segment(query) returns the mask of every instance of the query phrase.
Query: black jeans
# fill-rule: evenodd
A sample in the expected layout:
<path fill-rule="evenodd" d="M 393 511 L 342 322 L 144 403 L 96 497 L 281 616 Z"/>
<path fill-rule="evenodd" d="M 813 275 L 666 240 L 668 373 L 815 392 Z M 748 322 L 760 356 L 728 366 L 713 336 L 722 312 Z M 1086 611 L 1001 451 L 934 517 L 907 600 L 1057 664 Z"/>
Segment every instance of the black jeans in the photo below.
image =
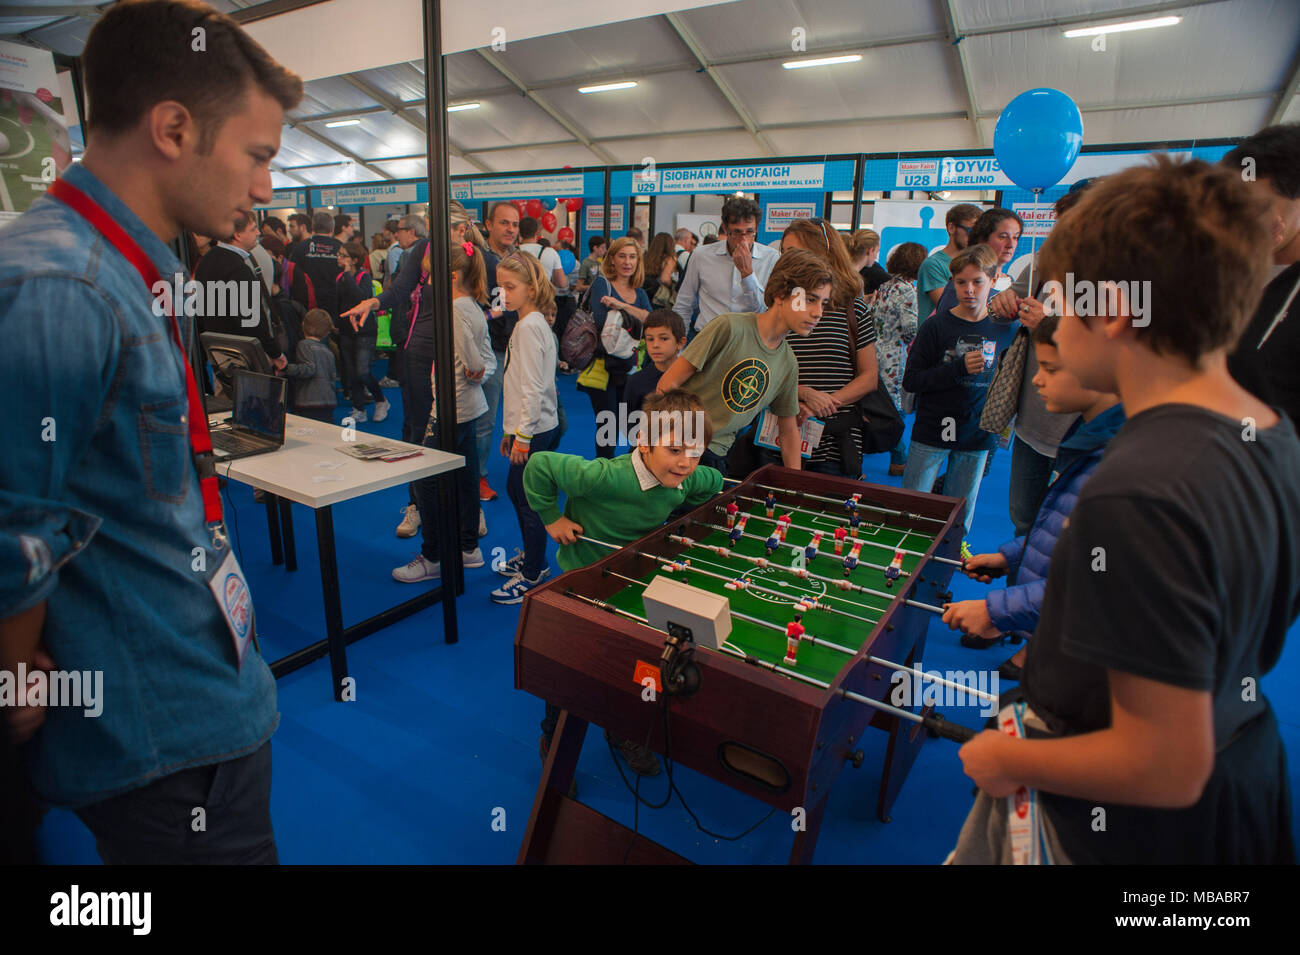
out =
<path fill-rule="evenodd" d="M 172 773 L 148 785 L 75 811 L 94 835 L 100 857 L 106 865 L 199 864 L 279 864 L 269 809 L 271 781 L 271 746 L 269 740 L 256 751 L 244 757 Z"/>
<path fill-rule="evenodd" d="M 478 547 L 478 514 L 480 505 L 478 492 L 477 423 L 476 419 L 455 425 L 456 453 L 465 456 L 465 467 L 456 470 L 452 475 L 459 521 L 459 545 L 462 552 L 469 553 Z M 439 542 L 437 477 L 429 477 L 412 482 L 421 519 L 422 541 L 421 551 L 426 560 L 437 562 L 440 558 Z M 439 449 L 438 422 L 430 420 L 423 442 L 425 447 Z"/>
<path fill-rule="evenodd" d="M 1048 489 L 1055 460 L 1039 453 L 1018 437 L 1013 440 L 1009 496 L 1009 510 L 1017 538 L 1026 535 L 1031 527 Z"/>
<path fill-rule="evenodd" d="M 535 580 L 546 565 L 546 554 L 548 535 L 541 517 L 529 506 L 523 487 L 523 473 L 527 462 L 522 465 L 510 464 L 507 481 L 507 493 L 515 509 L 520 528 L 524 551 L 523 574 L 531 580 Z M 530 443 L 530 454 L 554 450 L 558 441 L 558 426 L 533 437 Z"/>
<path fill-rule="evenodd" d="M 377 380 L 371 369 L 376 347 L 376 337 L 353 335 L 340 338 L 340 350 L 342 363 L 348 367 L 351 373 L 350 386 L 348 392 L 353 408 L 360 410 L 365 408 L 367 391 L 376 403 L 382 403 L 386 400 Z"/>

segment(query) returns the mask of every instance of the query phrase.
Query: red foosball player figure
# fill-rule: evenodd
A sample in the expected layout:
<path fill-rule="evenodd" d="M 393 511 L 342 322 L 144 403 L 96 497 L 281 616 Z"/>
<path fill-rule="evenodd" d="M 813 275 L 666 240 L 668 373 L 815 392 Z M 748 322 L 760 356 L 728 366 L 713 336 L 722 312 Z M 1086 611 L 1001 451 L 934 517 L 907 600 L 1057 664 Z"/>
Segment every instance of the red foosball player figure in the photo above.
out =
<path fill-rule="evenodd" d="M 727 504 L 725 509 L 727 517 L 727 525 L 729 529 L 734 526 L 739 508 L 735 501 L 732 501 Z"/>
<path fill-rule="evenodd" d="M 733 527 L 729 535 L 730 541 L 733 547 L 737 545 L 742 538 L 747 520 L 749 515 L 741 515 L 735 527 Z"/>
<path fill-rule="evenodd" d="M 891 562 L 885 570 L 885 584 L 887 588 L 892 588 L 893 583 L 900 578 L 902 561 L 904 556 L 903 552 L 899 549 L 895 554 Z"/>
<path fill-rule="evenodd" d="M 769 492 L 765 499 L 766 516 L 770 519 L 774 516 L 776 505 L 776 498 L 774 492 Z"/>
<path fill-rule="evenodd" d="M 858 531 L 862 519 L 860 513 L 855 510 L 849 515 L 850 532 L 851 536 L 856 539 L 858 535 Z"/>
<path fill-rule="evenodd" d="M 787 514 L 778 519 L 776 527 L 776 532 L 781 541 L 784 542 L 792 521 L 791 515 Z"/>
<path fill-rule="evenodd" d="M 845 510 L 851 513 L 856 513 L 861 497 L 861 493 L 856 493 L 844 501 Z"/>
<path fill-rule="evenodd" d="M 796 614 L 793 621 L 787 625 L 786 631 L 787 639 L 787 652 L 783 663 L 792 666 L 797 663 L 797 653 L 805 628 L 801 623 L 801 614 Z"/>
<path fill-rule="evenodd" d="M 834 534 L 834 552 L 836 556 L 841 556 L 844 541 L 848 534 L 847 528 L 841 526 L 837 528 Z"/>
<path fill-rule="evenodd" d="M 810 543 L 806 546 L 804 551 L 806 560 L 810 564 L 818 555 L 820 542 L 824 534 L 822 531 L 816 531 Z"/>
<path fill-rule="evenodd" d="M 855 542 L 850 552 L 849 556 L 845 557 L 843 562 L 844 576 L 848 577 L 858 564 L 860 553 L 862 546 L 862 542 Z"/>

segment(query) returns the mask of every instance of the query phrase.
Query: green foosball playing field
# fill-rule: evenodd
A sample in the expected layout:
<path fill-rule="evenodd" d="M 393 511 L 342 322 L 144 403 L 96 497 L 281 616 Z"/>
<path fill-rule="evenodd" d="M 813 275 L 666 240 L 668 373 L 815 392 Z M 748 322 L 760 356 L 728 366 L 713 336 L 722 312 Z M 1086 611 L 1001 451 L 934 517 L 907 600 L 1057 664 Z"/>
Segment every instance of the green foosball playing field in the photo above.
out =
<path fill-rule="evenodd" d="M 837 557 L 834 535 L 838 528 L 849 530 L 849 510 L 843 506 L 804 497 L 798 507 L 779 504 L 769 519 L 765 501 L 738 496 L 736 523 L 745 515 L 745 525 L 737 540 L 721 504 L 709 524 L 691 522 L 680 533 L 696 542 L 674 557 L 651 547 L 641 553 L 662 559 L 659 567 L 649 571 L 607 599 L 609 605 L 644 618 L 643 588 L 660 574 L 728 598 L 732 613 L 731 632 L 724 646 L 755 657 L 796 677 L 828 685 L 861 647 L 933 543 L 932 535 L 889 525 L 889 514 L 860 504 L 857 534 L 846 533 Z M 787 663 L 787 628 L 798 614 L 804 629 L 794 664 Z M 791 518 L 784 540 L 768 557 L 767 543 L 785 514 Z M 889 582 L 886 570 L 901 550 L 898 579 Z M 856 566 L 845 576 L 845 562 L 856 545 L 860 545 Z M 812 560 L 805 555 L 818 531 L 822 533 Z M 767 559 L 766 568 L 755 563 L 753 559 Z M 795 606 L 802 601 L 809 607 L 802 612 Z M 709 548 L 727 549 L 725 556 Z M 681 544 L 676 537 L 664 542 Z"/>

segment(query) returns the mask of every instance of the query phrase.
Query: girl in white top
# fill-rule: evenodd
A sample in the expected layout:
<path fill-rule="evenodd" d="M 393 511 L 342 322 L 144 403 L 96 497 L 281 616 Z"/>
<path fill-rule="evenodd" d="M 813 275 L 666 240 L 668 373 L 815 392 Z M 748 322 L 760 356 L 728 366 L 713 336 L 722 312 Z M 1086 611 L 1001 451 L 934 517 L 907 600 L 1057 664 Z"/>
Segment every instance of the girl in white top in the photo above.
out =
<path fill-rule="evenodd" d="M 508 342 L 503 379 L 503 439 L 500 452 L 511 460 L 506 487 L 518 518 L 524 547 L 522 555 L 514 561 L 507 561 L 503 571 L 512 575 L 506 584 L 491 595 L 494 603 L 522 603 L 523 594 L 547 575 L 546 558 L 547 534 L 541 518 L 529 506 L 523 489 L 522 476 L 530 453 L 553 450 L 558 442 L 558 423 L 555 378 L 557 363 L 557 343 L 544 313 L 554 314 L 554 290 L 539 261 L 527 253 L 515 252 L 500 260 L 496 277 L 507 311 L 516 311 L 521 317 Z"/>

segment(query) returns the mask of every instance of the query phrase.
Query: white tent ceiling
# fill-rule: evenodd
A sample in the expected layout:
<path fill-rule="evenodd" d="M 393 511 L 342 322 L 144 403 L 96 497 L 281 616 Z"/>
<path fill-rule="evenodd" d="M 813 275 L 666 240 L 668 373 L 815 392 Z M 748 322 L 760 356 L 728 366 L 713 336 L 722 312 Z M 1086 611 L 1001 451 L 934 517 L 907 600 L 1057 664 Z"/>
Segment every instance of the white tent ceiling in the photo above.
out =
<path fill-rule="evenodd" d="M 1271 122 L 1300 120 L 1300 3 L 1295 0 L 1185 0 L 1181 3 L 1098 0 L 739 0 L 508 42 L 506 50 L 466 50 L 445 57 L 449 104 L 479 102 L 480 108 L 448 115 L 452 174 L 640 162 L 649 155 L 659 163 L 751 157 L 988 147 L 999 111 L 1021 90 L 1050 85 L 1066 91 L 1084 110 L 1086 144 L 1206 139 L 1246 135 Z M 275 176 L 277 187 L 424 176 L 423 64 L 415 60 L 309 81 L 301 107 L 288 117 Z M 66 54 L 78 54 L 98 10 L 23 0 L 23 8 L 0 7 L 0 33 Z M 1184 18 L 1172 27 L 1108 36 L 1104 52 L 1062 34 L 1065 28 L 1169 14 Z M 862 53 L 860 62 L 788 72 L 780 64 L 789 59 L 835 52 Z M 342 22 L 339 33 L 386 29 L 408 36 L 421 30 L 417 17 L 414 23 Z M 635 79 L 636 89 L 580 95 L 578 85 Z M 791 52 L 795 28 L 805 31 L 806 52 Z M 359 118 L 360 125 L 326 129 L 326 121 Z M 250 3 L 215 0 L 216 8 L 234 12 Z M 296 51 L 272 47 L 272 53 L 293 64 Z M 602 3 L 597 8 L 612 17 L 625 8 Z M 39 17 L 42 6 L 58 16 Z"/>

